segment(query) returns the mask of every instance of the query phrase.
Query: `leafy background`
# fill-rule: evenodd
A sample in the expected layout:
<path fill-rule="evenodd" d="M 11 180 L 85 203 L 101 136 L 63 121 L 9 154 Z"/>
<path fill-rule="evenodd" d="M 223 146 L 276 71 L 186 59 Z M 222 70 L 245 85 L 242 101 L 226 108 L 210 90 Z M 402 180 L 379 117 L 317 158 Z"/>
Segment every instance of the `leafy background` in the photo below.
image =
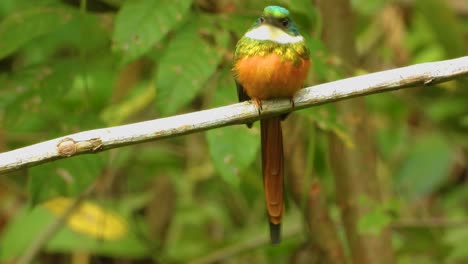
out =
<path fill-rule="evenodd" d="M 309 75 L 308 85 L 329 81 L 363 73 L 466 55 L 468 44 L 468 4 L 462 0 L 367 1 L 351 0 L 355 23 L 356 65 L 351 65 L 328 49 L 321 37 L 328 32 L 323 17 L 312 1 L 182 0 L 62 0 L 1 0 L 0 8 L 0 151 L 10 150 L 74 132 L 129 123 L 230 104 L 237 100 L 230 70 L 235 43 L 267 5 L 280 4 L 290 9 L 312 52 L 313 66 Z M 335 163 L 330 155 L 330 135 L 334 135 L 348 147 L 360 150 L 334 103 L 294 113 L 284 122 L 288 195 L 283 227 L 284 239 L 278 247 L 268 244 L 259 155 L 259 127 L 233 126 L 190 135 L 111 150 L 104 153 L 70 158 L 0 176 L 0 262 L 10 263 L 29 249 L 40 233 L 69 203 L 57 197 L 76 197 L 94 183 L 94 189 L 87 202 L 62 229 L 46 244 L 36 263 L 144 263 L 151 260 L 157 263 L 211 263 L 214 259 L 230 263 L 323 263 L 322 241 L 310 226 L 316 209 L 312 199 L 319 189 L 323 207 L 348 261 L 353 253 L 353 242 L 347 241 L 336 195 Z M 466 79 L 428 87 L 369 96 L 364 99 L 370 121 L 375 130 L 367 143 L 376 149 L 376 174 L 381 201 L 360 197 L 358 201 L 371 209 L 359 219 L 358 228 L 361 234 L 376 234 L 390 228 L 394 259 L 398 263 L 468 263 L 468 92 Z M 97 231 L 114 225 L 124 225 L 125 234 L 113 239 Z M 55 211 L 45 206 L 51 203 L 57 207 Z"/>

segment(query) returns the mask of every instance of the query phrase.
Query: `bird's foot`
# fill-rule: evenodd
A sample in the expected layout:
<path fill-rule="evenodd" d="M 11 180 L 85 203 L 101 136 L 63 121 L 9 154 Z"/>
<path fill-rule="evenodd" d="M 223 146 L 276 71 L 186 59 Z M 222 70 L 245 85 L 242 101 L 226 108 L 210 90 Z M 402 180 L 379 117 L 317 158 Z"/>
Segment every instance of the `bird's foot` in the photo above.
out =
<path fill-rule="evenodd" d="M 294 109 L 295 108 L 295 104 L 294 99 L 293 97 L 290 97 L 289 100 L 291 104 L 291 108 Z"/>
<path fill-rule="evenodd" d="M 252 101 L 255 106 L 257 109 L 259 115 L 261 114 L 262 108 L 262 103 L 260 99 L 254 98 L 253 97 Z"/>
<path fill-rule="evenodd" d="M 295 107 L 294 98 L 292 97 L 290 97 L 289 100 L 291 104 L 291 110 L 292 108 L 291 112 Z M 282 121 L 286 119 L 289 116 L 290 112 L 286 113 L 281 115 L 281 119 Z"/>

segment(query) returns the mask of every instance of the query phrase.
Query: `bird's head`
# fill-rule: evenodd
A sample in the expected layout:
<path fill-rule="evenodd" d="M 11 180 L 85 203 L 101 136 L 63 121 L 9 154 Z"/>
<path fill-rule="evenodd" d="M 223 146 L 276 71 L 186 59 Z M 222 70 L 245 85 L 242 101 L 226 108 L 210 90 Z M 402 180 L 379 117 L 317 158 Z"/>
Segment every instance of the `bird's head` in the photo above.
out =
<path fill-rule="evenodd" d="M 253 27 L 247 32 L 245 36 L 255 40 L 267 40 L 276 42 L 284 44 L 289 43 L 295 43 L 303 40 L 303 39 L 293 21 L 290 16 L 290 12 L 285 8 L 278 6 L 267 6 L 263 11 L 262 16 L 257 19 Z"/>

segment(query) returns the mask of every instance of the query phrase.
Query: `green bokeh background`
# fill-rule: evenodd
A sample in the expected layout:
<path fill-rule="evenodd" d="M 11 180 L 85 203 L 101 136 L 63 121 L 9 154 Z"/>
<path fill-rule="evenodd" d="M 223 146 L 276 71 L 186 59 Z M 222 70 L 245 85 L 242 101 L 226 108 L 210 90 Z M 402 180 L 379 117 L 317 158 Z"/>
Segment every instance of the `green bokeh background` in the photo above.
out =
<path fill-rule="evenodd" d="M 153 119 L 230 104 L 238 101 L 230 71 L 235 42 L 250 27 L 265 5 L 279 4 L 288 8 L 310 46 L 312 63 L 307 86 L 360 74 L 425 62 L 448 59 L 466 55 L 468 50 L 468 5 L 463 1 L 422 0 L 408 1 L 351 1 L 355 23 L 355 40 L 359 63 L 355 66 L 348 65 L 330 52 L 320 38 L 327 29 L 312 1 L 180 0 L 129 0 L 63 1 L 1 0 L 0 5 L 0 153 L 75 132 Z M 93 263 L 141 263 L 152 260 L 158 263 L 184 263 L 222 252 L 227 247 L 235 250 L 227 256 L 226 263 L 312 263 L 299 261 L 301 253 L 320 254 L 306 246 L 310 237 L 303 211 L 305 204 L 292 199 L 290 183 L 286 182 L 287 198 L 283 229 L 285 236 L 282 245 L 272 247 L 268 244 L 259 153 L 259 129 L 256 124 L 250 131 L 244 126 L 231 126 L 200 133 L 114 149 L 103 153 L 73 157 L 0 176 L 0 262 L 11 260 L 23 252 L 54 217 L 41 208 L 40 203 L 53 197 L 62 196 L 76 197 L 98 178 L 100 182 L 89 199 L 105 208 L 111 208 L 128 223 L 130 232 L 122 241 L 106 241 L 77 234 L 65 226 L 46 246 L 37 263 L 67 262 L 85 249 Z M 468 207 L 468 81 L 464 79 L 432 86 L 368 96 L 365 100 L 375 135 L 368 141 L 377 148 L 377 173 L 385 198 L 383 203 L 368 201 L 373 209 L 358 224 L 362 232 L 376 232 L 394 223 L 392 236 L 397 263 L 468 263 Z M 328 154 L 328 134 L 335 134 L 350 147 L 358 148 L 333 103 L 293 113 L 284 123 L 287 173 L 297 165 L 288 152 L 301 146 L 305 190 L 316 179 L 322 184 L 328 210 L 340 236 L 344 240 L 343 227 L 335 196 L 334 179 Z M 425 219 L 442 219 L 441 227 L 425 226 Z M 420 224 L 413 225 L 396 225 L 408 219 Z"/>

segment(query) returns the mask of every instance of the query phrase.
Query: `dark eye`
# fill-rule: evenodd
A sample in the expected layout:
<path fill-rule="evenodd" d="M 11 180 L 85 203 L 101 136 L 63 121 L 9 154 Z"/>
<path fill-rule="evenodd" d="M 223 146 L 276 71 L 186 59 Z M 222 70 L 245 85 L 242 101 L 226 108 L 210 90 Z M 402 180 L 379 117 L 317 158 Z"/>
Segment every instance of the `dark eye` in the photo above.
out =
<path fill-rule="evenodd" d="M 259 23 L 263 23 L 265 20 L 265 18 L 263 17 L 261 17 L 258 19 Z"/>
<path fill-rule="evenodd" d="M 281 22 L 284 27 L 288 27 L 290 25 L 290 21 L 287 19 L 282 20 Z"/>

